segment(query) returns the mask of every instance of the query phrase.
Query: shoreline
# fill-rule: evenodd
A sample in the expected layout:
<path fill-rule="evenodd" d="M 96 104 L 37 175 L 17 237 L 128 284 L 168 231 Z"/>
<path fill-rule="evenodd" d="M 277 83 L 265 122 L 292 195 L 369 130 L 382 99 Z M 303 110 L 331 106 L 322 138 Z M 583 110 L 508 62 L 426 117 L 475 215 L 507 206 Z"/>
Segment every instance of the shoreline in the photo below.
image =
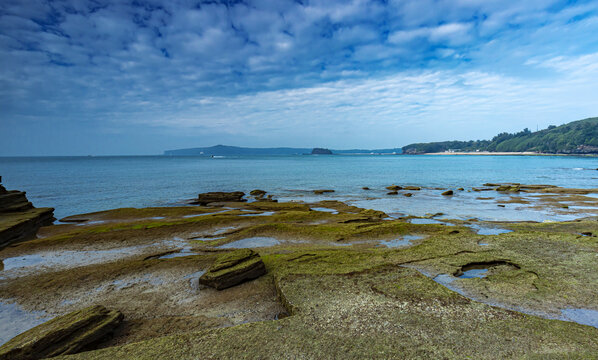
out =
<path fill-rule="evenodd" d="M 582 353 L 596 353 L 593 340 L 598 332 L 598 309 L 591 295 L 598 289 L 598 274 L 589 270 L 594 259 L 586 253 L 598 250 L 596 218 L 548 222 L 522 221 L 518 222 L 447 218 L 445 213 L 392 216 L 384 212 L 324 198 L 302 202 L 278 202 L 256 188 L 247 198 L 243 192 L 198 194 L 192 205 L 165 207 L 122 208 L 70 216 L 58 224 L 40 228 L 39 237 L 1 249 L 0 311 L 26 327 L 0 330 L 0 354 L 19 348 L 5 341 L 25 331 L 31 339 L 38 335 L 29 317 L 42 313 L 45 320 L 58 317 L 71 319 L 102 304 L 110 304 L 110 311 L 119 315 L 112 333 L 104 336 L 87 351 L 75 356 L 81 359 L 135 358 L 151 352 L 172 358 L 184 340 L 201 346 L 183 349 L 192 358 L 226 358 L 246 355 L 247 344 L 272 344 L 282 337 L 286 341 L 280 348 L 252 347 L 255 357 L 283 357 L 294 349 L 314 348 L 314 358 L 333 358 L 329 338 L 335 347 L 353 346 L 348 357 L 375 357 L 382 347 L 387 355 L 418 357 L 423 341 L 446 345 L 436 355 L 462 345 L 461 354 L 482 355 L 493 349 L 513 351 L 510 332 L 519 332 L 520 355 L 545 339 Z M 537 185 L 485 184 L 470 191 L 481 194 L 483 202 L 494 192 L 505 194 L 527 193 L 549 195 L 538 206 L 559 207 L 562 202 L 582 206 L 596 204 L 596 200 L 580 197 L 598 191 Z M 465 333 L 464 338 L 482 337 L 484 345 L 447 341 L 442 333 Z M 416 198 L 423 187 L 390 185 L 384 191 L 396 189 L 395 196 L 410 191 Z M 339 337 L 337 329 L 351 329 L 354 323 L 368 326 Z M 43 323 L 53 331 L 64 331 L 60 321 Z M 398 336 L 406 340 L 400 354 L 392 347 Z M 539 345 L 532 350 L 543 354 L 554 350 Z M 368 344 L 359 348 L 359 336 L 365 333 Z M 241 260 L 228 268 L 221 265 L 232 258 Z M 496 205 L 518 204 L 521 199 L 514 198 Z M 468 190 L 460 189 L 442 196 L 455 196 Z M 540 339 L 532 329 L 542 330 Z M 306 340 L 304 334 L 319 334 Z M 410 335 L 423 334 L 412 341 Z"/>
<path fill-rule="evenodd" d="M 450 155 L 485 156 L 567 156 L 594 157 L 598 157 L 598 154 L 556 154 L 548 153 L 526 152 L 495 152 L 481 151 L 479 152 L 444 152 L 428 153 L 414 154 L 417 155 Z M 407 153 L 403 155 L 408 155 Z"/>

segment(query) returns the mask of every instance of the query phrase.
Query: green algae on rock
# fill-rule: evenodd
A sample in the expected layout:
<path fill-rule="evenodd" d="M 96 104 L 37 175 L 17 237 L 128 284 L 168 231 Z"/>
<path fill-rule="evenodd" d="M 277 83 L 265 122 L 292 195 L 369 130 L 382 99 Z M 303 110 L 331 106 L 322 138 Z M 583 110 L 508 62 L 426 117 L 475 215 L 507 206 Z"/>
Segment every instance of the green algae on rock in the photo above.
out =
<path fill-rule="evenodd" d="M 319 195 L 326 193 L 331 193 L 335 192 L 335 190 L 329 189 L 319 189 L 317 190 L 313 190 L 313 193 Z"/>
<path fill-rule="evenodd" d="M 204 205 L 217 202 L 239 202 L 246 201 L 242 198 L 245 196 L 245 193 L 238 191 L 234 192 L 216 192 L 200 193 L 197 198 L 190 202 L 191 204 Z"/>
<path fill-rule="evenodd" d="M 64 315 L 41 324 L 19 335 L 0 347 L 0 360 L 25 360 L 40 359 L 79 352 L 109 336 L 122 321 L 123 316 L 119 311 L 109 310 L 100 305 L 96 305 Z"/>
<path fill-rule="evenodd" d="M 478 359 L 521 358 L 533 354 L 539 357 L 592 357 L 598 350 L 596 339 L 598 329 L 573 323 L 543 319 L 478 303 L 449 290 L 411 269 L 398 267 L 387 264 L 363 270 L 362 265 L 345 267 L 342 274 L 335 270 L 336 263 L 327 264 L 319 260 L 322 273 L 304 274 L 294 273 L 295 264 L 303 269 L 302 260 L 311 259 L 317 263 L 318 255 L 298 257 L 271 258 L 277 268 L 288 268 L 287 275 L 276 278 L 279 296 L 291 315 L 281 320 L 256 322 L 232 327 L 171 336 L 75 355 L 72 359 L 140 359 L 163 358 L 191 359 L 200 358 L 310 358 L 333 359 L 443 358 L 450 359 L 474 358 Z"/>
<path fill-rule="evenodd" d="M 257 278 L 265 274 L 266 269 L 262 260 L 256 252 L 250 249 L 239 249 L 219 256 L 209 270 L 199 278 L 199 283 L 205 285 L 212 287 L 218 290 L 222 290 L 239 284 L 245 281 Z"/>

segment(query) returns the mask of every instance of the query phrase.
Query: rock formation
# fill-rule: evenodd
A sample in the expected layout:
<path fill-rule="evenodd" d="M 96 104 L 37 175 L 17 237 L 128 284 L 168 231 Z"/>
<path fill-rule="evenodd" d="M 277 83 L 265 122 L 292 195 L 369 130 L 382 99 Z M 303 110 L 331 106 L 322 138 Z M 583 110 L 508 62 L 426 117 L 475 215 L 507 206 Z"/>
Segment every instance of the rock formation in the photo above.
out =
<path fill-rule="evenodd" d="M 316 190 L 313 190 L 314 194 L 316 194 L 320 195 L 326 193 L 331 193 L 335 192 L 335 190 L 327 189 L 320 189 Z"/>
<path fill-rule="evenodd" d="M 243 198 L 245 195 L 245 193 L 238 191 L 236 192 L 216 192 L 200 193 L 197 198 L 190 202 L 190 204 L 199 205 L 206 205 L 210 203 L 219 202 L 240 202 L 247 201 Z"/>
<path fill-rule="evenodd" d="M 266 268 L 259 255 L 254 251 L 250 249 L 239 249 L 220 256 L 205 274 L 200 277 L 199 282 L 201 284 L 209 286 L 219 290 L 225 289 L 239 284 L 247 280 L 258 278 L 266 273 Z"/>
<path fill-rule="evenodd" d="M 41 226 L 51 225 L 55 219 L 53 215 L 53 208 L 34 208 L 31 202 L 28 201 L 25 192 L 15 190 L 9 191 L 0 184 L 0 249 L 1 249 L 15 242 L 33 239 Z"/>
<path fill-rule="evenodd" d="M 252 196 L 256 196 L 263 197 L 267 192 L 263 190 L 257 189 L 250 191 L 250 195 Z"/>
<path fill-rule="evenodd" d="M 85 350 L 91 345 L 95 344 L 112 334 L 116 327 L 121 323 L 123 316 L 119 311 L 109 310 L 100 305 L 95 305 L 56 318 L 39 325 L 19 335 L 0 347 L 0 360 L 24 360 L 41 359 L 60 355 L 73 354 Z"/>

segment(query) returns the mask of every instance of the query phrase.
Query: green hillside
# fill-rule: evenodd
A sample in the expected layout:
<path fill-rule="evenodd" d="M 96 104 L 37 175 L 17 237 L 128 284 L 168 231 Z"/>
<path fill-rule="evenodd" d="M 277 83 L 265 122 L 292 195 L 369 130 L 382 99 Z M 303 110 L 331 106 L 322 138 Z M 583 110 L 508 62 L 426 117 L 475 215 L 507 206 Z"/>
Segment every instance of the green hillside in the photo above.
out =
<path fill-rule="evenodd" d="M 558 126 L 550 126 L 546 129 L 535 132 L 531 132 L 528 128 L 518 133 L 502 133 L 497 135 L 490 140 L 464 141 L 452 141 L 410 144 L 402 148 L 404 154 L 415 154 L 441 152 L 449 150 L 469 152 L 481 151 L 500 152 L 530 152 L 564 154 L 598 154 L 598 118 L 589 118 Z"/>

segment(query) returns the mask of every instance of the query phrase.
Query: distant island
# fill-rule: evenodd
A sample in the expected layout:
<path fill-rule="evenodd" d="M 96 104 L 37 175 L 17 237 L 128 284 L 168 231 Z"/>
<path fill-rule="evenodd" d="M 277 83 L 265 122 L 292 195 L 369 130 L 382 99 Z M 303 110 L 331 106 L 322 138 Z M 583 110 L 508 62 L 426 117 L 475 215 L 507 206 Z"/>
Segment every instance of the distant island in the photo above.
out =
<path fill-rule="evenodd" d="M 534 132 L 527 129 L 517 133 L 502 133 L 497 135 L 490 140 L 451 141 L 410 144 L 402 148 L 404 154 L 449 153 L 487 153 L 491 154 L 502 153 L 543 154 L 598 154 L 598 117 L 571 122 L 560 126 L 551 125 L 546 129 Z"/>
<path fill-rule="evenodd" d="M 314 148 L 311 153 L 313 155 L 318 155 L 316 154 L 325 155 L 331 155 L 333 154 L 331 150 L 323 148 Z"/>
<path fill-rule="evenodd" d="M 222 145 L 215 145 L 217 146 L 170 150 L 165 151 L 163 155 L 170 156 L 255 156 L 299 155 L 322 154 L 376 154 L 393 155 L 402 153 L 402 148 L 380 149 L 369 150 L 363 149 L 334 150 L 323 148 L 291 148 L 287 147 L 269 148 L 252 148 L 232 146 Z"/>

